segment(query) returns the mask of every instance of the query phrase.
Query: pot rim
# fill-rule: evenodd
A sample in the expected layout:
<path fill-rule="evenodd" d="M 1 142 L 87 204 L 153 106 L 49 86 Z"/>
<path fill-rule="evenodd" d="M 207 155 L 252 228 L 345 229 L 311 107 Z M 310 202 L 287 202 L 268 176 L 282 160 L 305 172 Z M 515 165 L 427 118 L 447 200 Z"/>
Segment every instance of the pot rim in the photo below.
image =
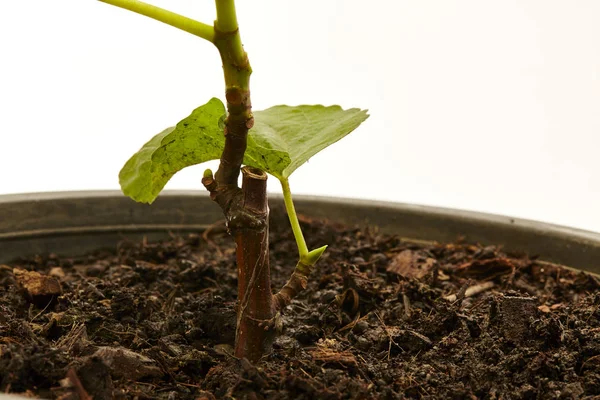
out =
<path fill-rule="evenodd" d="M 509 226 L 517 226 L 542 232 L 551 232 L 562 235 L 569 235 L 587 241 L 600 243 L 600 232 L 598 232 L 524 218 L 512 217 L 507 215 L 467 210 L 458 208 L 442 207 L 400 202 L 343 197 L 311 195 L 294 195 L 295 202 L 320 202 L 345 206 L 355 206 L 379 209 L 383 208 L 387 209 L 425 213 L 443 218 L 450 216 L 473 221 L 480 221 Z M 29 201 L 43 201 L 96 198 L 126 197 L 120 190 L 79 190 L 70 191 L 32 192 L 0 195 L 0 205 Z M 166 190 L 160 193 L 159 198 L 188 196 L 193 197 L 209 197 L 205 190 Z M 283 199 L 281 193 L 268 193 L 269 199 Z"/>
<path fill-rule="evenodd" d="M 223 218 L 221 211 L 204 190 L 167 190 L 160 195 L 152 206 L 135 202 L 116 190 L 64 191 L 0 195 L 0 263 L 5 263 L 20 257 L 52 253 L 78 256 L 99 248 L 112 248 L 120 241 L 146 237 L 150 240 L 164 238 L 168 232 L 200 232 Z M 540 256 L 539 260 L 571 267 L 600 275 L 600 233 L 537 221 L 494 214 L 439 207 L 373 200 L 304 195 L 296 195 L 295 206 L 298 213 L 313 218 L 325 219 L 351 226 L 373 226 L 383 233 L 389 233 L 404 239 L 428 242 L 456 242 L 457 238 L 465 238 L 467 242 L 502 246 L 508 253 L 523 253 L 533 256 Z M 270 210 L 280 209 L 284 214 L 282 194 L 269 193 Z"/>

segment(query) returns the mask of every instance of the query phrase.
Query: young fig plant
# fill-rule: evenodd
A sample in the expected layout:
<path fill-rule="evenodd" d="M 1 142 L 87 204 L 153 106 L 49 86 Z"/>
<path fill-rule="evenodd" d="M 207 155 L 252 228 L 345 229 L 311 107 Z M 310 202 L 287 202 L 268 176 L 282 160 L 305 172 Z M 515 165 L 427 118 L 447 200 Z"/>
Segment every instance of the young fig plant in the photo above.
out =
<path fill-rule="evenodd" d="M 230 234 L 235 238 L 238 275 L 238 295 L 235 355 L 255 361 L 270 350 L 278 315 L 296 295 L 306 288 L 309 276 L 327 246 L 309 250 L 302 233 L 291 195 L 289 179 L 293 172 L 311 157 L 356 129 L 368 116 L 367 111 L 354 108 L 345 110 L 338 106 L 307 105 L 295 106 L 278 105 L 261 111 L 252 111 L 249 80 L 252 70 L 241 40 L 234 0 L 215 0 L 217 17 L 212 26 L 137 0 L 99 0 L 147 16 L 193 34 L 215 45 L 219 52 L 223 66 L 226 106 L 216 97 L 197 108 L 186 118 L 155 136 L 127 161 L 119 176 L 123 193 L 138 202 L 152 203 L 173 175 L 185 167 L 219 159 L 220 163 L 216 173 L 206 169 L 202 182 L 213 200 L 222 208 Z M 281 182 L 285 205 L 298 249 L 298 262 L 289 280 L 277 294 L 272 293 L 270 281 L 268 233 L 269 228 L 266 186 L 268 173 Z M 237 186 L 240 170 L 242 174 L 242 187 Z"/>

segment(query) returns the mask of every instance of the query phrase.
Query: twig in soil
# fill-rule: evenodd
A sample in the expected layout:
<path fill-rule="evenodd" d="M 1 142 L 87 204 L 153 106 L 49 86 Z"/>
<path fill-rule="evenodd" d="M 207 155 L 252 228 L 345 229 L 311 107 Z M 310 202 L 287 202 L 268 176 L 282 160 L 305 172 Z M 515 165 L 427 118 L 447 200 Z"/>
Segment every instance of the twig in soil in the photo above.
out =
<path fill-rule="evenodd" d="M 600 304 L 598 304 L 592 311 L 585 321 L 586 325 L 587 324 L 593 315 L 597 312 L 600 307 Z M 567 321 L 568 323 L 568 318 Z"/>
<path fill-rule="evenodd" d="M 495 282 L 489 281 L 485 282 L 468 287 L 464 292 L 464 297 L 466 298 L 474 296 L 490 289 L 495 286 Z M 458 301 L 458 295 L 453 294 L 444 297 L 445 300 L 452 302 Z"/>
<path fill-rule="evenodd" d="M 406 294 L 404 292 L 402 295 L 406 318 L 409 319 L 411 316 L 411 307 L 410 300 Z"/>
<path fill-rule="evenodd" d="M 120 335 L 121 336 L 126 335 L 133 336 L 135 337 L 131 340 L 134 341 L 138 339 L 149 345 L 149 342 L 145 339 L 139 336 L 137 332 L 133 332 L 123 331 L 123 332 L 112 330 L 103 325 L 102 325 L 95 331 L 97 335 L 98 331 L 104 330 L 108 332 L 118 336 Z"/>
<path fill-rule="evenodd" d="M 316 384 L 321 388 L 323 388 L 323 384 L 314 378 L 314 377 L 304 370 L 304 368 L 300 367 L 298 368 Z M 312 367 L 302 360 L 298 360 L 298 363 L 305 367 L 307 369 L 312 369 L 310 368 Z M 282 370 L 285 371 L 285 368 Z"/>
<path fill-rule="evenodd" d="M 458 307 L 460 308 L 465 298 L 466 291 L 471 285 L 472 281 L 469 279 L 468 281 L 461 286 L 457 295 L 456 296 L 456 303 L 458 303 Z"/>
<path fill-rule="evenodd" d="M 200 385 L 194 384 L 185 383 L 176 381 L 176 384 L 188 387 L 199 388 L 197 389 L 202 389 L 202 387 Z"/>
<path fill-rule="evenodd" d="M 217 280 L 213 279 L 209 277 L 206 276 L 202 278 L 214 284 L 216 286 L 213 288 L 205 288 L 211 290 L 217 289 L 220 290 L 221 288 L 221 287 Z"/>
<path fill-rule="evenodd" d="M 472 312 L 476 309 L 487 302 L 486 301 L 485 299 L 482 299 L 471 306 L 468 310 L 468 312 Z"/>
<path fill-rule="evenodd" d="M 314 379 L 311 375 L 306 372 L 303 368 L 299 367 L 299 370 L 309 378 L 312 379 Z"/>
<path fill-rule="evenodd" d="M 396 378 L 395 383 L 399 384 L 399 385 L 405 392 L 409 390 L 414 388 L 420 391 L 422 396 L 424 395 L 428 395 L 427 391 L 423 388 L 423 384 L 418 382 L 414 377 L 414 373 L 408 373 L 404 376 Z M 413 362 L 416 362 L 416 357 L 413 357 Z"/>
<path fill-rule="evenodd" d="M 137 333 L 136 332 L 118 331 L 112 330 L 104 326 L 100 326 L 97 330 L 97 331 L 104 330 L 117 335 L 137 335 Z"/>
<path fill-rule="evenodd" d="M 166 299 L 163 305 L 162 310 L 165 314 L 170 315 L 174 309 L 175 299 L 178 291 L 178 287 L 174 287 L 168 294 Z"/>
<path fill-rule="evenodd" d="M 385 332 L 389 339 L 388 346 L 387 360 L 389 361 L 391 357 L 391 352 L 392 344 L 396 345 L 397 346 L 401 349 L 402 349 L 394 340 L 391 335 L 387 326 L 384 322 L 380 315 L 376 312 L 373 314 L 375 314 L 382 326 Z"/>
<path fill-rule="evenodd" d="M 564 326 L 562 323 L 559 318 L 558 322 L 561 330 L 560 341 L 560 342 L 564 342 L 565 338 L 565 332 L 568 328 L 568 325 Z M 567 317 L 567 324 L 568 324 L 568 315 Z"/>
<path fill-rule="evenodd" d="M 358 313 L 354 319 L 354 320 L 349 323 L 343 327 L 338 330 L 337 333 L 340 333 L 346 330 L 350 330 L 354 328 L 354 327 L 359 321 L 367 319 L 369 314 L 368 314 L 361 318 L 360 313 Z"/>
<path fill-rule="evenodd" d="M 369 387 L 372 387 L 373 383 L 371 379 L 368 374 L 363 371 L 361 367 L 360 369 L 360 364 L 359 364 L 356 366 L 357 372 L 358 370 L 364 380 L 368 382 L 369 382 Z M 369 364 L 367 362 L 364 358 L 359 352 L 357 355 L 357 356 L 362 362 L 362 364 L 367 365 Z"/>
<path fill-rule="evenodd" d="M 103 299 L 105 299 L 106 298 L 104 294 L 94 285 L 86 279 L 85 281 L 88 285 L 94 294 Z"/>
<path fill-rule="evenodd" d="M 56 345 L 57 348 L 65 348 L 70 351 L 79 339 L 87 339 L 87 331 L 84 323 L 75 323 L 72 327 L 69 333 L 61 338 L 59 342 Z"/>
<path fill-rule="evenodd" d="M 515 266 L 512 266 L 511 272 L 510 273 L 506 281 L 508 286 L 513 285 L 514 280 L 516 273 L 517 270 Z"/>
<path fill-rule="evenodd" d="M 133 384 L 137 385 L 143 387 L 141 388 L 147 387 L 148 390 L 153 390 L 157 392 L 157 393 L 160 392 L 168 390 L 169 390 L 173 389 L 169 387 L 167 388 L 161 388 L 163 389 L 157 388 L 157 385 L 150 383 L 146 382 L 132 381 Z"/>
<path fill-rule="evenodd" d="M 580 368 L 580 369 L 582 372 L 586 364 L 587 363 L 589 362 L 597 359 L 600 358 L 600 355 L 596 355 L 589 358 L 585 361 L 582 364 Z"/>
<path fill-rule="evenodd" d="M 45 312 L 46 310 L 50 305 L 53 301 L 54 300 L 54 296 L 52 296 L 50 300 L 46 306 L 37 314 L 32 318 L 31 318 L 29 322 L 31 323 L 32 322 Z M 31 308 L 30 309 L 31 311 Z"/>
<path fill-rule="evenodd" d="M 436 263 L 432 269 L 432 278 L 431 285 L 432 287 L 436 287 L 438 283 L 439 279 L 440 271 L 440 267 L 438 263 Z"/>
<path fill-rule="evenodd" d="M 70 368 L 67 372 L 67 377 L 78 393 L 79 399 L 84 400 L 92 400 L 92 398 L 87 392 L 83 386 L 76 373 L 74 369 Z"/>

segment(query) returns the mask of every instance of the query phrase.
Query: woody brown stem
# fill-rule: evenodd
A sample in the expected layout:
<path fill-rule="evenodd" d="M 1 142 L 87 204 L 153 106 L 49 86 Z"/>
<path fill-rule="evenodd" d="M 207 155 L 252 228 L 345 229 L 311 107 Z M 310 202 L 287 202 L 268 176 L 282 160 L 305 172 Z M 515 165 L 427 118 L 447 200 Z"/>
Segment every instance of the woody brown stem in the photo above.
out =
<path fill-rule="evenodd" d="M 208 170 L 202 181 L 213 199 L 221 208 L 226 219 L 229 232 L 234 236 L 237 246 L 236 250 L 238 274 L 238 305 L 235 355 L 256 361 L 270 348 L 274 332 L 270 328 L 274 316 L 273 297 L 270 286 L 269 252 L 268 245 L 268 211 L 266 189 L 267 174 L 260 170 L 247 167 L 242 168 L 242 189 L 237 183 L 247 144 L 247 136 L 254 123 L 251 107 L 249 80 L 252 71 L 246 54 L 242 47 L 233 0 L 216 0 L 217 12 L 217 20 L 214 27 L 215 33 L 214 42 L 221 56 L 226 87 L 227 113 L 224 130 L 225 142 L 218 169 L 214 177 Z"/>
<path fill-rule="evenodd" d="M 297 296 L 300 292 L 306 289 L 309 276 L 312 270 L 312 266 L 309 266 L 299 261 L 292 275 L 288 281 L 274 297 L 273 303 L 274 301 L 275 310 L 279 311 L 289 305 L 292 299 Z"/>
<path fill-rule="evenodd" d="M 220 165 L 215 177 L 220 186 L 237 186 L 237 181 L 247 145 L 247 137 L 249 129 L 253 127 L 254 121 L 251 111 L 251 103 L 249 85 L 249 80 L 252 71 L 245 51 L 239 56 L 237 50 L 239 38 L 239 29 L 229 32 L 222 32 L 215 27 L 215 44 L 221 55 L 226 86 L 226 96 L 228 115 L 226 120 L 224 132 L 225 138 L 225 144 L 220 161 Z"/>
<path fill-rule="evenodd" d="M 252 361 L 258 360 L 264 353 L 269 351 L 274 335 L 272 324 L 274 314 L 273 299 L 270 282 L 268 229 L 268 210 L 266 190 L 267 176 L 265 172 L 245 166 L 242 170 L 243 177 L 242 190 L 242 204 L 246 217 L 251 218 L 242 224 L 236 225 L 234 235 L 237 246 L 236 252 L 238 269 L 238 301 L 235 354 L 238 358 L 245 357 Z"/>
<path fill-rule="evenodd" d="M 222 32 L 215 25 L 215 37 L 214 42 L 221 56 L 226 86 L 227 116 L 224 129 L 225 143 L 218 170 L 214 176 L 205 176 L 201 181 L 210 193 L 212 198 L 222 209 L 227 221 L 228 227 L 232 229 L 230 224 L 245 220 L 243 217 L 244 211 L 241 205 L 242 193 L 237 183 L 247 144 L 247 137 L 249 129 L 253 126 L 254 120 L 251 111 L 251 103 L 249 85 L 250 76 L 252 72 L 246 52 L 240 52 L 241 47 L 239 31 L 237 28 L 230 32 Z"/>

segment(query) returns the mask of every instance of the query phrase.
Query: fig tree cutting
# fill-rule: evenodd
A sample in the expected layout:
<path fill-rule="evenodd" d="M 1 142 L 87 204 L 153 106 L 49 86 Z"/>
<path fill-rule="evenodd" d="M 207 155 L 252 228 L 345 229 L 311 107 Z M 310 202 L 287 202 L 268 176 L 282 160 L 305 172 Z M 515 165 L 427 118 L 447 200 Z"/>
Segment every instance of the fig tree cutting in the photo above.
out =
<path fill-rule="evenodd" d="M 311 157 L 356 129 L 368 116 L 367 111 L 355 108 L 345 110 L 338 106 L 308 105 L 293 106 L 279 105 L 260 111 L 252 110 L 250 91 L 250 78 L 252 71 L 247 53 L 243 49 L 234 0 L 215 0 L 217 18 L 212 26 L 143 2 L 132 0 L 99 0 L 144 15 L 195 35 L 214 45 L 218 49 L 223 67 L 226 105 L 215 96 L 197 108 L 186 118 L 155 136 L 127 161 L 119 176 L 122 193 L 139 202 L 152 203 L 172 176 L 185 167 L 219 159 L 220 163 L 216 173 L 207 169 L 202 178 L 203 184 L 224 214 L 229 232 L 235 238 L 238 275 L 238 295 L 235 355 L 255 361 L 268 351 L 276 330 L 278 315 L 305 286 L 315 265 L 327 246 L 310 250 L 307 246 L 295 211 L 288 180 L 293 172 Z M 281 182 L 286 209 L 298 249 L 298 262 L 288 282 L 274 295 L 271 290 L 269 264 L 267 185 L 267 173 Z M 237 185 L 240 172 L 242 173 L 242 186 Z"/>

